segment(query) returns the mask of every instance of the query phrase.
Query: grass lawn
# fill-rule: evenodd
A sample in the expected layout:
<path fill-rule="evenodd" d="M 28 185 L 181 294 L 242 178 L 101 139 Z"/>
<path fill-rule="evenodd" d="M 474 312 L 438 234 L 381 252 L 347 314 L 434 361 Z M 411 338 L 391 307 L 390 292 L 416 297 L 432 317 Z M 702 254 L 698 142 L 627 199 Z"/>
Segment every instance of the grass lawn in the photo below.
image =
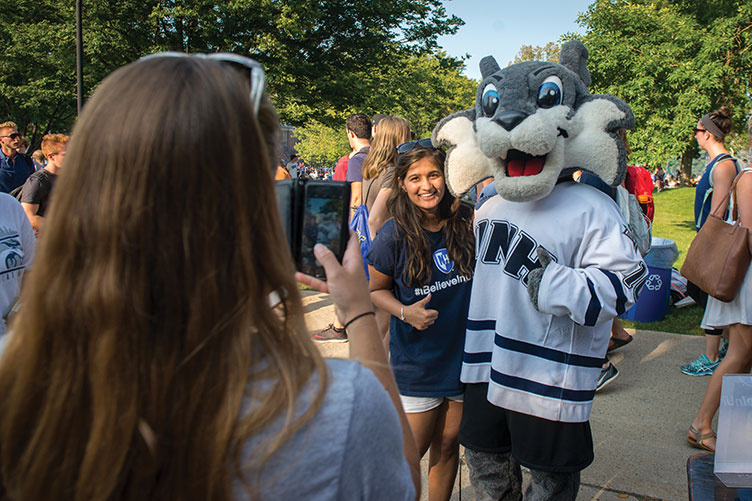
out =
<path fill-rule="evenodd" d="M 695 187 L 668 189 L 654 194 L 655 212 L 652 230 L 652 236 L 666 238 L 675 241 L 680 255 L 673 266 L 680 270 L 690 244 L 696 233 L 694 225 L 694 203 Z M 696 305 L 680 309 L 671 306 L 667 315 L 662 321 L 646 323 L 622 320 L 623 326 L 641 329 L 697 335 L 704 335 L 703 330 L 699 327 L 703 314 L 703 309 Z"/>

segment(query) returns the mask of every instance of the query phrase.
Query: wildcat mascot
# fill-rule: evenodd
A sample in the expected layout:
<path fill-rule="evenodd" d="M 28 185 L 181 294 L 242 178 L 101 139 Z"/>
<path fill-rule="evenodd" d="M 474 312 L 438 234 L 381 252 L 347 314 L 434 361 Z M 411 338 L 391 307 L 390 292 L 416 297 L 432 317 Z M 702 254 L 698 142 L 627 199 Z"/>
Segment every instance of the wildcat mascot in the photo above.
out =
<path fill-rule="evenodd" d="M 603 192 L 572 180 L 574 170 L 589 171 L 613 187 L 621 183 L 626 173 L 626 150 L 617 130 L 631 128 L 635 122 L 629 105 L 611 95 L 590 95 L 586 47 L 576 40 L 562 45 L 560 63 L 524 62 L 501 69 L 491 56 L 480 61 L 482 76 L 474 108 L 447 116 L 436 127 L 431 138 L 435 146 L 447 146 L 446 176 L 449 190 L 460 196 L 480 181 L 493 176 L 497 195 L 488 199 L 476 210 L 476 262 L 461 378 L 467 384 L 460 436 L 478 499 L 521 499 L 521 464 L 531 470 L 531 481 L 525 499 L 575 500 L 579 487 L 580 472 L 593 461 L 593 443 L 588 421 L 598 376 L 606 354 L 612 320 L 634 303 L 648 274 L 628 227 L 613 200 Z"/>

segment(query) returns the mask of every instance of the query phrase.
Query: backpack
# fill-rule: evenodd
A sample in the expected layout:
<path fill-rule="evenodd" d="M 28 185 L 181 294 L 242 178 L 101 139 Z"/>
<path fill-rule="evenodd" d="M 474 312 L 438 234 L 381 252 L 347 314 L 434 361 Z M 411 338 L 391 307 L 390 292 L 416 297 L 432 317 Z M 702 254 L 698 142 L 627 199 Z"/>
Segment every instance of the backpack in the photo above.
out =
<path fill-rule="evenodd" d="M 39 197 L 43 200 L 47 197 L 52 187 L 48 172 L 44 169 L 33 172 L 22 185 L 12 190 L 9 194 L 15 198 L 20 202 L 23 188 L 30 178 L 37 178 L 40 182 L 40 192 L 43 196 Z"/>
<path fill-rule="evenodd" d="M 708 176 L 709 188 L 704 192 L 699 214 L 696 212 L 695 226 L 698 232 L 705 222 L 712 208 L 711 207 L 712 195 L 714 190 L 713 183 L 713 177 L 712 173 L 715 166 L 719 163 L 730 159 L 734 164 L 737 176 L 741 171 L 740 162 L 735 158 L 728 154 L 724 153 L 713 159 L 706 169 L 706 173 L 709 170 Z M 697 204 L 694 209 L 697 211 Z"/>
<path fill-rule="evenodd" d="M 360 246 L 366 278 L 366 279 L 370 279 L 366 260 L 366 256 L 370 249 L 371 243 L 372 241 L 368 224 L 369 215 L 369 211 L 365 203 L 361 203 L 356 209 L 349 224 L 350 229 L 357 234 Z M 374 183 L 371 183 L 368 188 L 364 201 L 368 199 L 371 187 Z"/>
<path fill-rule="evenodd" d="M 643 212 L 635 195 L 631 194 L 623 187 L 617 185 L 616 190 L 616 202 L 627 224 L 634 242 L 638 250 L 643 257 L 648 253 L 651 247 L 652 238 L 651 231 L 651 224 L 648 218 Z"/>
<path fill-rule="evenodd" d="M 626 168 L 628 169 L 625 181 L 625 186 L 628 192 L 634 195 L 645 213 L 651 221 L 653 220 L 654 210 L 653 194 L 654 184 L 650 173 L 646 168 L 631 165 Z"/>

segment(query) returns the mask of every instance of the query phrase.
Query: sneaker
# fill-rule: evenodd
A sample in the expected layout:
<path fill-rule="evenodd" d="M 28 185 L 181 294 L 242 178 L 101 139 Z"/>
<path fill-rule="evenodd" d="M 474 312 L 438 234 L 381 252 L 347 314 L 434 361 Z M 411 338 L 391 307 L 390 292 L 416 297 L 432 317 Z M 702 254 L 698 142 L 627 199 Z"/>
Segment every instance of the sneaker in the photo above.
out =
<path fill-rule="evenodd" d="M 695 300 L 691 297 L 687 296 L 682 299 L 678 301 L 675 302 L 674 305 L 677 308 L 681 308 L 690 306 L 696 304 Z"/>
<path fill-rule="evenodd" d="M 346 342 L 348 341 L 345 329 L 343 328 L 336 328 L 333 324 L 329 324 L 329 326 L 318 333 L 313 335 L 313 340 L 319 342 Z"/>
<path fill-rule="evenodd" d="M 615 379 L 619 374 L 618 370 L 612 362 L 605 368 L 601 369 L 600 375 L 598 379 L 596 387 L 596 391 L 598 391 L 607 385 Z"/>
<path fill-rule="evenodd" d="M 719 351 L 719 361 L 723 359 L 726 355 L 728 350 L 728 344 L 729 344 L 728 340 L 722 337 L 720 342 Z"/>
<path fill-rule="evenodd" d="M 680 367 L 681 372 L 688 375 L 697 376 L 711 375 L 719 364 L 720 363 L 720 359 L 714 362 L 712 361 L 703 353 L 694 362 Z"/>

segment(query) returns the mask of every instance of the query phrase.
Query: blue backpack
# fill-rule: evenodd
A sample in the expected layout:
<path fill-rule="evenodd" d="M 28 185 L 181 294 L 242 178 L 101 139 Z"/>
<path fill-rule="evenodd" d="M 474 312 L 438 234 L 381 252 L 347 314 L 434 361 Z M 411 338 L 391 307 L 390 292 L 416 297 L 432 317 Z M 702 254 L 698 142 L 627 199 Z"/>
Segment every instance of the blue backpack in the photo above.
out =
<path fill-rule="evenodd" d="M 366 256 L 370 248 L 372 241 L 368 224 L 369 215 L 369 211 L 364 202 L 356 208 L 349 225 L 350 229 L 356 233 L 359 241 L 366 278 L 369 279 L 368 267 L 366 261 Z M 367 200 L 372 184 L 370 184 L 364 200 Z"/>

